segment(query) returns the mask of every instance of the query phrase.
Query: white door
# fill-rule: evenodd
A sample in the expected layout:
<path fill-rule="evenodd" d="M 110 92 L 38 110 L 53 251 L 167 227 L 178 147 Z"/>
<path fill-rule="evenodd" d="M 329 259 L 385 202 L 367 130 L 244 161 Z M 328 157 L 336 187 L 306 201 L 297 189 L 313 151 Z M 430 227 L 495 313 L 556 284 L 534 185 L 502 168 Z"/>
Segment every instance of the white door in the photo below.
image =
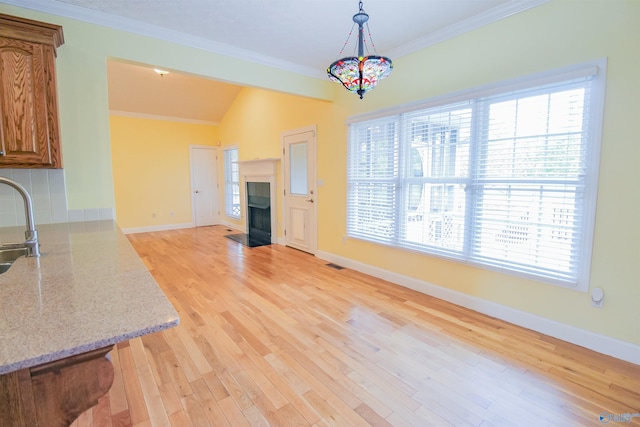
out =
<path fill-rule="evenodd" d="M 191 179 L 192 203 L 192 219 L 196 227 L 204 226 L 219 224 L 218 187 L 217 160 L 217 151 L 215 147 L 199 146 L 190 146 Z"/>
<path fill-rule="evenodd" d="M 317 220 L 316 153 L 315 128 L 306 128 L 297 131 L 285 132 L 283 136 L 283 142 L 284 202 L 284 222 L 285 244 L 297 249 L 314 254 L 317 249 Z"/>

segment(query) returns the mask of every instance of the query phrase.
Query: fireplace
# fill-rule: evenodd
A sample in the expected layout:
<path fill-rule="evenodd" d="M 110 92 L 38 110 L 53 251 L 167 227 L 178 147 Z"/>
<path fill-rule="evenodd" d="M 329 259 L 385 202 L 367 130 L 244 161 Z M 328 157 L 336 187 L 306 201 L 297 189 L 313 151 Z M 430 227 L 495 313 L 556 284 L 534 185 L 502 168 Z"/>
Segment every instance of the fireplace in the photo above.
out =
<path fill-rule="evenodd" d="M 276 166 L 280 159 L 273 158 L 238 161 L 241 183 L 241 187 L 244 191 L 242 211 L 245 217 L 246 234 L 226 235 L 230 238 L 251 247 L 256 246 L 268 245 L 277 241 L 277 237 L 276 184 Z"/>
<path fill-rule="evenodd" d="M 247 212 L 248 234 L 250 239 L 267 241 L 271 243 L 271 214 L 270 191 L 270 182 L 246 182 L 247 206 Z"/>

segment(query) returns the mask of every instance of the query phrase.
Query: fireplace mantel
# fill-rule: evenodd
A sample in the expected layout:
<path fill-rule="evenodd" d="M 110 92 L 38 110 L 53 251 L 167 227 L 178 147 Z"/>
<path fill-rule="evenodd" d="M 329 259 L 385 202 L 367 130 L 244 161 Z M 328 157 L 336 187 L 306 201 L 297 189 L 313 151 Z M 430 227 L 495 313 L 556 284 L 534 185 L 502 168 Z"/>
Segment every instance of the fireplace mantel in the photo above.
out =
<path fill-rule="evenodd" d="M 241 176 L 275 176 L 276 172 L 276 164 L 281 160 L 278 158 L 266 158 L 262 159 L 256 159 L 250 160 L 238 161 L 239 167 L 239 171 Z"/>

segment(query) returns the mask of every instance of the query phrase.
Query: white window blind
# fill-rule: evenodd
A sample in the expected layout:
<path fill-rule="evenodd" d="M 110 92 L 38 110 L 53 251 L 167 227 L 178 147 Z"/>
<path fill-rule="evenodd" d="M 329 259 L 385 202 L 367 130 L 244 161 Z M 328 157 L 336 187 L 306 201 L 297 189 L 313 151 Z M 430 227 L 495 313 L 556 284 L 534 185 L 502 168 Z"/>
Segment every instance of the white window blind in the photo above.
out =
<path fill-rule="evenodd" d="M 232 218 L 240 218 L 240 201 L 238 152 L 238 148 L 232 148 L 224 150 L 224 165 L 225 187 L 225 211 L 226 215 Z"/>
<path fill-rule="evenodd" d="M 349 139 L 347 185 L 347 230 L 349 236 L 420 251 L 580 289 L 586 289 L 590 259 L 597 176 L 598 134 L 602 113 L 599 107 L 603 94 L 594 95 L 594 91 L 603 91 L 594 82 L 604 77 L 592 74 L 599 69 L 592 67 L 581 76 L 559 74 L 559 78 L 530 79 L 531 85 L 521 82 L 515 91 L 512 82 L 504 85 L 510 89 L 503 93 L 495 86 L 487 96 L 463 98 L 458 94 L 450 104 L 445 97 L 436 105 L 351 123 Z"/>

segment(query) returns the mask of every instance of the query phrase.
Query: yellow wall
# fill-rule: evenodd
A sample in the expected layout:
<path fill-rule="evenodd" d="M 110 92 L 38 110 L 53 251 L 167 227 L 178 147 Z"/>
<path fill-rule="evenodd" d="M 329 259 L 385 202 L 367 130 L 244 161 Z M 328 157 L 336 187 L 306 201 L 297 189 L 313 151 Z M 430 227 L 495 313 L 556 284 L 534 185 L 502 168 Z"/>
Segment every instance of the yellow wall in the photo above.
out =
<path fill-rule="evenodd" d="M 324 229 L 332 235 L 324 240 L 323 250 L 543 317 L 605 335 L 640 344 L 640 225 L 639 169 L 640 151 L 640 103 L 640 58 L 638 54 L 640 35 L 640 2 L 634 0 L 598 1 L 554 0 L 543 5 L 396 60 L 394 73 L 361 102 L 339 98 L 338 104 L 348 106 L 352 114 L 374 110 L 392 105 L 454 92 L 485 84 L 604 57 L 608 57 L 607 89 L 601 155 L 593 256 L 591 268 L 591 288 L 600 287 L 605 291 L 604 309 L 592 308 L 588 294 L 404 251 L 390 249 L 354 240 L 342 244 L 339 233 L 346 228 L 343 217 L 346 194 L 342 185 L 324 189 L 330 198 L 325 201 L 342 213 L 335 217 L 337 227 Z M 339 170 L 345 167 L 343 141 L 333 141 L 333 167 Z M 327 175 L 327 165 L 320 164 L 320 175 Z"/>
<path fill-rule="evenodd" d="M 332 153 L 324 148 L 332 141 L 339 141 L 344 148 L 345 129 L 344 124 L 345 112 L 331 103 L 314 99 L 254 88 L 244 88 L 240 93 L 220 124 L 220 138 L 222 146 L 237 145 L 240 161 L 262 158 L 280 158 L 282 147 L 282 132 L 313 126 L 317 126 L 317 155 L 319 164 L 331 164 Z M 326 211 L 331 210 L 331 206 L 322 202 L 326 194 L 323 187 L 318 187 L 318 206 L 319 214 L 324 213 L 330 217 Z M 319 247 L 322 247 L 324 236 L 322 227 L 331 225 L 319 220 L 318 241 Z M 341 176 L 346 176 L 344 168 L 336 168 L 334 173 L 328 180 L 333 181 Z M 277 235 L 282 237 L 282 212 L 279 210 Z M 282 189 L 280 164 L 278 165 L 277 178 L 278 189 Z M 228 217 L 227 221 L 232 224 L 244 225 L 244 218 L 236 222 Z M 281 205 L 281 191 L 277 191 L 277 206 Z M 335 180 L 335 184 L 344 185 L 344 180 L 340 181 Z M 335 214 L 344 216 L 344 212 Z"/>
<path fill-rule="evenodd" d="M 281 76 L 272 70 L 254 66 L 244 73 L 236 61 L 223 61 L 219 56 L 151 39 L 13 7 L 2 6 L 2 12 L 64 24 L 66 44 L 59 49 L 59 78 L 63 147 L 70 208 L 113 207 L 113 184 L 109 138 L 105 63 L 108 57 L 122 58 L 221 79 L 254 87 L 243 91 L 218 128 L 223 145 L 238 144 L 241 159 L 279 157 L 280 135 L 287 130 L 316 124 L 318 132 L 318 178 L 325 181 L 318 194 L 318 240 L 319 250 L 411 277 L 572 326 L 640 345 L 640 282 L 640 199 L 638 195 L 640 147 L 640 105 L 638 41 L 640 37 L 640 2 L 636 0 L 555 0 L 395 60 L 395 71 L 362 101 L 333 83 L 297 76 Z M 591 308 L 588 294 L 404 251 L 344 238 L 346 231 L 345 215 L 346 117 L 353 115 L 602 57 L 608 57 L 607 88 L 591 281 L 591 286 L 605 289 L 604 309 Z M 329 100 L 335 95 L 334 103 L 269 91 L 274 90 Z"/>
<path fill-rule="evenodd" d="M 217 126 L 118 116 L 110 116 L 111 148 L 116 206 L 116 216 L 119 226 L 124 229 L 192 223 L 192 212 L 190 184 L 190 145 L 215 145 L 219 139 Z"/>

